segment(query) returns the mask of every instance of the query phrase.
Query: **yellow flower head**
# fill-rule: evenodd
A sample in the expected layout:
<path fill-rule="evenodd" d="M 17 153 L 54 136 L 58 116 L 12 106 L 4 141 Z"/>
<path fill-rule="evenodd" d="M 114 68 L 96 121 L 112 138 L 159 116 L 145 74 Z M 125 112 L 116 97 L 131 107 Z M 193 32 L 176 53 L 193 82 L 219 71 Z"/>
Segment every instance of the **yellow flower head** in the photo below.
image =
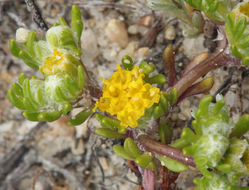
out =
<path fill-rule="evenodd" d="M 134 66 L 131 71 L 127 70 L 122 70 L 120 66 L 121 65 L 117 65 L 117 69 L 118 71 L 113 74 L 108 80 L 102 79 L 104 83 L 103 86 L 103 94 L 99 101 L 96 104 L 94 109 L 99 108 L 102 112 L 107 112 L 112 115 L 116 115 L 118 120 L 121 122 L 121 126 L 125 128 L 129 126 L 133 128 L 138 126 L 137 120 L 144 115 L 146 109 L 151 107 L 154 103 L 158 103 L 160 98 L 160 91 L 158 87 L 153 87 L 148 83 L 144 83 L 143 79 L 145 74 L 139 70 L 139 66 Z"/>
<path fill-rule="evenodd" d="M 74 75 L 77 73 L 76 68 L 77 68 L 76 66 L 78 63 L 76 59 L 72 56 L 68 54 L 63 53 L 62 51 L 57 51 L 59 50 L 55 49 L 54 48 L 52 56 L 46 58 L 44 64 L 40 69 L 41 72 L 47 76 L 49 75 L 53 75 L 57 73 L 70 72 L 74 73 L 72 74 Z"/>
<path fill-rule="evenodd" d="M 43 66 L 41 68 L 41 72 L 43 73 L 47 73 L 45 74 L 50 75 L 54 74 L 54 69 L 60 67 L 64 66 L 63 65 L 64 59 L 63 53 L 58 51 L 57 49 L 54 49 L 53 54 L 51 57 L 47 57 L 45 60 L 45 62 Z"/>

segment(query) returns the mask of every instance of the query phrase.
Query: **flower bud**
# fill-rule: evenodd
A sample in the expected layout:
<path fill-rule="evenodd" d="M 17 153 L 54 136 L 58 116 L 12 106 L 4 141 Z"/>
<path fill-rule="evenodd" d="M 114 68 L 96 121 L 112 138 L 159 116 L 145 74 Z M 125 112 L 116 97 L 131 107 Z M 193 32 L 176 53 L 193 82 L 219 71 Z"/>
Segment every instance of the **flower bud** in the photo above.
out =
<path fill-rule="evenodd" d="M 16 32 L 16 42 L 20 43 L 24 43 L 27 42 L 29 33 L 29 30 L 28 30 L 24 28 L 18 28 Z"/>

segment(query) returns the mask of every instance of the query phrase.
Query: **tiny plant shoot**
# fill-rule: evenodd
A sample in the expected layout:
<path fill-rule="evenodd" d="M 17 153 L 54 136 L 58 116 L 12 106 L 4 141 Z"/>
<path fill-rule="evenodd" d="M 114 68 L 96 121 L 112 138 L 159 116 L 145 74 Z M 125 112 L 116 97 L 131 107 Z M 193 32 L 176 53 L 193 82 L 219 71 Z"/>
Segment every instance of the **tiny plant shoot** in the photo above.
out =
<path fill-rule="evenodd" d="M 151 0 L 149 5 L 152 9 L 169 11 L 186 25 L 185 34 L 193 37 L 202 32 L 206 19 L 217 25 L 221 37 L 216 51 L 212 54 L 202 53 L 196 56 L 181 73 L 181 77 L 177 77 L 174 62 L 174 51 L 172 45 L 167 46 L 163 53 L 163 62 L 165 66 L 165 74 L 155 74 L 155 65 L 144 61 L 138 64 L 134 62 L 128 55 L 123 57 L 122 61 L 110 78 L 106 79 L 102 78 L 103 84 L 102 91 L 93 81 L 81 59 L 82 51 L 80 45 L 80 40 L 83 27 L 80 9 L 76 6 L 72 7 L 72 16 L 70 25 L 62 18 L 48 29 L 44 38 L 38 38 L 36 32 L 21 28 L 17 30 L 16 38 L 9 41 L 10 52 L 30 67 L 39 70 L 42 76 L 41 80 L 35 76 L 28 78 L 22 72 L 17 80 L 8 91 L 8 97 L 12 104 L 22 110 L 25 118 L 32 121 L 54 121 L 65 115 L 70 116 L 69 125 L 78 125 L 86 121 L 90 116 L 94 116 L 101 123 L 101 128 L 97 128 L 95 132 L 101 137 L 119 139 L 122 145 L 113 145 L 113 152 L 126 160 L 131 169 L 142 177 L 142 188 L 146 190 L 167 189 L 175 180 L 167 179 L 159 180 L 159 176 L 164 176 L 166 167 L 174 174 L 193 168 L 198 169 L 201 173 L 200 177 L 195 178 L 196 190 L 240 190 L 249 188 L 240 186 L 240 179 L 249 176 L 249 142 L 244 135 L 249 131 L 249 114 L 242 115 L 236 124 L 231 121 L 229 111 L 222 96 L 218 95 L 214 98 L 210 95 L 205 96 L 200 102 L 199 107 L 193 114 L 192 129 L 184 127 L 179 139 L 172 141 L 172 127 L 170 123 L 170 111 L 184 99 L 197 94 L 208 93 L 214 83 L 214 77 L 200 78 L 212 70 L 228 64 L 238 64 L 249 65 L 249 0 L 238 3 L 228 0 Z M 70 112 L 77 107 L 83 108 L 81 112 L 73 117 Z M 163 89 L 161 84 L 167 84 L 167 88 Z"/>

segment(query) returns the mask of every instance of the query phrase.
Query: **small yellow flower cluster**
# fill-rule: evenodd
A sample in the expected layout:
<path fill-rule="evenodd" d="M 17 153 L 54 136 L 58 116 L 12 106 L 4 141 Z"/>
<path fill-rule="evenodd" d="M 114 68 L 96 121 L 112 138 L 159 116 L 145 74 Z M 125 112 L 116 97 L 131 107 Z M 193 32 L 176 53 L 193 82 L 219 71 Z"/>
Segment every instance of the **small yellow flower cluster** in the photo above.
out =
<path fill-rule="evenodd" d="M 63 71 L 63 66 L 65 65 L 61 64 L 64 62 L 64 56 L 62 52 L 60 52 L 56 49 L 54 49 L 53 54 L 51 57 L 47 57 L 44 64 L 41 68 L 41 72 L 44 73 L 46 73 L 48 75 L 53 75 L 55 71 L 53 70 L 57 69 L 55 70 L 60 70 L 62 69 Z"/>
<path fill-rule="evenodd" d="M 118 120 L 121 122 L 121 126 L 125 128 L 129 126 L 133 128 L 138 126 L 137 120 L 144 115 L 146 108 L 150 108 L 154 103 L 158 103 L 160 98 L 160 89 L 156 87 L 152 87 L 150 83 L 144 83 L 143 79 L 145 74 L 139 70 L 139 66 L 134 66 L 131 71 L 127 70 L 122 70 L 120 66 L 121 65 L 117 65 L 117 69 L 118 71 L 113 74 L 108 80 L 102 79 L 104 83 L 103 88 L 103 94 L 99 101 L 96 104 L 94 109 L 99 108 L 102 112 L 107 112 L 112 115 L 116 115 Z"/>

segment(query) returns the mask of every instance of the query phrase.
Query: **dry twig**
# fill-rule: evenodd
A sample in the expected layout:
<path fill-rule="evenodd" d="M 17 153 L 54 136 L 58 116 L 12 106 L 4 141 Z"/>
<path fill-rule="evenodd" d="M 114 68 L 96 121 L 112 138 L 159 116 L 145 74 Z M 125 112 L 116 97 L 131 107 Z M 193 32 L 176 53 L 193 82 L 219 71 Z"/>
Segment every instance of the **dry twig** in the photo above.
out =
<path fill-rule="evenodd" d="M 40 28 L 44 31 L 47 31 L 48 29 L 48 27 L 46 23 L 43 19 L 40 11 L 37 5 L 36 5 L 34 0 L 25 0 L 25 1 L 27 5 L 28 10 L 31 11 L 32 15 L 34 21 L 39 27 Z"/>

